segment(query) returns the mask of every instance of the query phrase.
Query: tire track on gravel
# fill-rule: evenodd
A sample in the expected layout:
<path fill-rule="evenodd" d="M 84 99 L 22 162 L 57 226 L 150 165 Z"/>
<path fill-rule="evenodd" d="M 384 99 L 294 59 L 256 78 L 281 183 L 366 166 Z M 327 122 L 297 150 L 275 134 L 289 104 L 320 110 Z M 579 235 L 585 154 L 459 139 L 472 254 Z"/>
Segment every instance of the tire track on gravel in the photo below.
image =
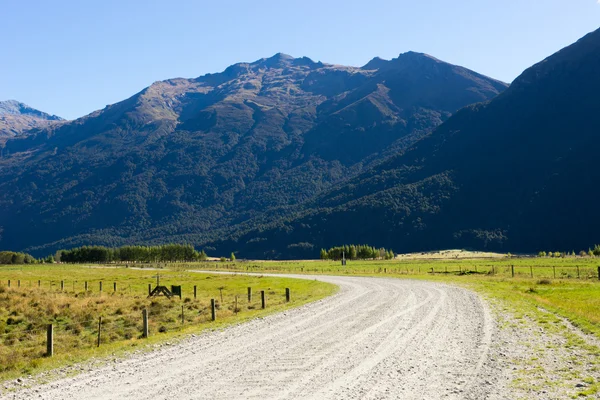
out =
<path fill-rule="evenodd" d="M 286 276 L 296 278 L 317 279 L 339 285 L 341 290 L 332 297 L 288 311 L 218 331 L 205 333 L 172 346 L 166 346 L 150 353 L 140 354 L 82 374 L 1 397 L 7 399 L 180 399 L 383 399 L 387 398 L 418 399 L 503 399 L 506 394 L 496 378 L 500 371 L 488 355 L 495 327 L 487 307 L 476 294 L 463 289 L 431 282 L 390 279 L 335 276 Z"/>

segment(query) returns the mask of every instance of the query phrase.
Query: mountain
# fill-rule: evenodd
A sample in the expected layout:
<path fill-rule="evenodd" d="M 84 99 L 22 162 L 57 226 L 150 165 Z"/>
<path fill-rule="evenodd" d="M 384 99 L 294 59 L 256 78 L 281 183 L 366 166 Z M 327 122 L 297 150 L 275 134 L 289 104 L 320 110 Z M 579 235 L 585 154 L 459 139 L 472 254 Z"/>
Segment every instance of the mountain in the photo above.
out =
<path fill-rule="evenodd" d="M 0 139 L 19 135 L 26 131 L 33 129 L 46 127 L 53 123 L 64 120 L 57 116 L 48 114 L 30 107 L 27 105 L 14 100 L 7 101 L 0 101 Z"/>
<path fill-rule="evenodd" d="M 258 229 L 249 225 L 241 227 L 227 239 L 210 244 L 220 252 L 236 250 L 244 257 L 316 257 L 320 248 L 347 243 L 369 243 L 402 252 L 449 248 L 468 248 L 520 252 L 581 250 L 600 242 L 600 231 L 597 226 L 600 214 L 598 205 L 600 170 L 597 165 L 600 132 L 600 29 L 526 70 L 508 89 L 491 101 L 469 106 L 459 111 L 428 136 L 377 166 L 309 200 L 293 216 L 260 225 Z M 373 64 L 381 68 L 385 63 L 377 61 Z"/>
<path fill-rule="evenodd" d="M 0 226 L 4 231 L 0 247 L 41 252 L 82 244 L 161 243 L 167 241 L 187 241 L 197 245 L 220 235 L 222 230 L 250 221 L 288 215 L 300 203 L 381 163 L 387 157 L 403 150 L 432 131 L 457 110 L 471 103 L 489 100 L 507 88 L 505 84 L 421 53 L 404 53 L 394 60 L 373 62 L 362 68 L 326 64 L 280 54 L 254 62 L 234 64 L 222 72 L 191 79 L 174 79 L 157 82 L 128 99 L 74 121 L 47 127 L 7 141 L 0 167 Z"/>

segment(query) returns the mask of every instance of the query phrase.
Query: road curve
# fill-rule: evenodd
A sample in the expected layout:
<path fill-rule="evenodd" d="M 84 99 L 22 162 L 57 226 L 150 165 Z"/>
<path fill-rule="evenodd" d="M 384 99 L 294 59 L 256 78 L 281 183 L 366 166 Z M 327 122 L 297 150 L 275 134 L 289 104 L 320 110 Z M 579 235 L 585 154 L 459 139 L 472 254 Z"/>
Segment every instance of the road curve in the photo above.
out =
<path fill-rule="evenodd" d="M 362 277 L 310 276 L 340 286 L 340 291 L 335 296 L 288 311 L 218 331 L 205 333 L 176 344 L 118 361 L 110 365 L 75 376 L 8 395 L 7 399 L 339 399 L 504 399 L 494 360 L 489 351 L 496 327 L 487 307 L 475 293 L 448 285 L 422 281 Z"/>

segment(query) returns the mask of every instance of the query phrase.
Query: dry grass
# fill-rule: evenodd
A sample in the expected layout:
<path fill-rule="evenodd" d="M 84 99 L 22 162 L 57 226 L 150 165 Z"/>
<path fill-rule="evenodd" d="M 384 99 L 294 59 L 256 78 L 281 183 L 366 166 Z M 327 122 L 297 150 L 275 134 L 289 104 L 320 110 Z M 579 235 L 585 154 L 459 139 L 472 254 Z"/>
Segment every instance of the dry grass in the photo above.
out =
<path fill-rule="evenodd" d="M 177 271 L 161 271 L 161 285 L 182 284 L 183 297 L 170 299 L 163 297 L 147 298 L 149 283 L 156 284 L 156 272 L 121 268 L 85 268 L 73 266 L 29 266 L 0 268 L 0 380 L 16 373 L 31 373 L 44 364 L 56 364 L 44 359 L 46 327 L 51 322 L 54 326 L 54 339 L 55 353 L 63 360 L 70 360 L 64 355 L 73 355 L 73 359 L 85 358 L 85 352 L 96 347 L 99 320 L 101 316 L 101 345 L 120 341 L 126 347 L 142 342 L 142 309 L 148 309 L 150 335 L 167 337 L 189 327 L 205 328 L 249 318 L 321 298 L 332 293 L 336 287 L 321 282 L 262 277 L 210 275 Z M 210 301 L 215 298 L 219 324 L 211 322 Z M 259 290 L 266 290 L 268 310 L 261 310 Z M 292 289 L 292 303 L 285 304 L 285 287 Z M 252 302 L 247 301 L 247 287 L 252 287 L 254 294 Z M 193 295 L 193 286 L 197 286 L 197 299 Z M 103 292 L 99 291 L 99 281 L 103 281 Z M 117 291 L 113 291 L 113 282 L 117 282 Z M 90 290 L 84 291 L 85 280 Z M 64 291 L 59 285 L 64 280 Z M 8 278 L 12 284 L 8 288 Z M 182 306 L 184 320 L 182 324 Z"/>

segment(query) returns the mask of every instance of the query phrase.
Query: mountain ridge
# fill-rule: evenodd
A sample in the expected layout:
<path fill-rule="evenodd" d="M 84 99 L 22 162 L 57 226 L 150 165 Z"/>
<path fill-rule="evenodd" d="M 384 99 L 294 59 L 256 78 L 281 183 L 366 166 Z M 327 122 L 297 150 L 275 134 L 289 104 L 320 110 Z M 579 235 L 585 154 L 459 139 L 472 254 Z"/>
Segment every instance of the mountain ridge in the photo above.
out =
<path fill-rule="evenodd" d="M 524 71 L 508 89 L 492 100 L 463 108 L 423 139 L 369 170 L 335 186 L 305 203 L 295 215 L 267 223 L 258 230 L 248 226 L 231 235 L 229 239 L 209 243 L 219 251 L 235 249 L 247 257 L 288 258 L 316 257 L 316 250 L 344 243 L 371 243 L 403 252 L 448 248 L 468 248 L 530 253 L 541 250 L 566 251 L 586 249 L 600 241 L 595 224 L 600 215 L 594 200 L 600 194 L 595 184 L 600 177 L 596 164 L 595 145 L 600 127 L 598 92 L 600 88 L 600 29 Z"/>
<path fill-rule="evenodd" d="M 469 70 L 416 54 L 411 57 L 431 66 L 424 70 L 415 60 L 378 71 L 322 63 L 279 54 L 256 62 L 235 64 L 220 72 L 191 79 L 179 78 L 156 82 L 129 98 L 76 120 L 34 131 L 6 142 L 5 148 L 11 155 L 0 159 L 0 204 L 7 212 L 0 215 L 0 225 L 5 231 L 0 245 L 11 249 L 52 248 L 58 243 L 83 244 L 93 236 L 96 244 L 140 243 L 184 237 L 192 238 L 197 245 L 217 231 L 263 215 L 286 214 L 294 207 L 333 185 L 355 176 L 422 138 L 460 108 L 475 102 L 488 100 L 504 90 L 506 85 Z"/>
<path fill-rule="evenodd" d="M 0 139 L 16 136 L 33 129 L 44 128 L 56 122 L 61 122 L 65 120 L 60 117 L 49 114 L 33 108 L 25 104 L 15 100 L 9 100 L 5 101 L 0 101 Z"/>

